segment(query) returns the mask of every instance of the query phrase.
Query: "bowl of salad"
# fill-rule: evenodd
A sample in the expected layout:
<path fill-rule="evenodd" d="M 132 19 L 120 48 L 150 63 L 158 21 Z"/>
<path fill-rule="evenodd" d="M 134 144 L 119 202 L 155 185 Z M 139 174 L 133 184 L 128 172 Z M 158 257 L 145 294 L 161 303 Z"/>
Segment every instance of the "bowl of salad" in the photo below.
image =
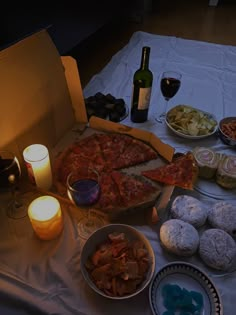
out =
<path fill-rule="evenodd" d="M 189 105 L 177 105 L 168 111 L 166 115 L 165 121 L 169 129 L 176 134 L 181 137 L 189 139 L 200 139 L 208 137 L 212 135 L 216 132 L 218 127 L 218 123 L 216 117 L 212 114 L 202 110 L 196 108 Z"/>

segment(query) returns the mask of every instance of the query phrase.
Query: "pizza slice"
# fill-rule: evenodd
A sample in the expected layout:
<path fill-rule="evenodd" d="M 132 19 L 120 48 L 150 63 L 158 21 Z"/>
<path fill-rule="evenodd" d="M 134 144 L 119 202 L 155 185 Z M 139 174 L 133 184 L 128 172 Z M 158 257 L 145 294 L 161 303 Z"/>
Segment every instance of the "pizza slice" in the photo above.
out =
<path fill-rule="evenodd" d="M 124 134 L 115 133 L 111 133 L 109 134 L 96 134 L 98 141 L 102 151 L 103 156 L 106 162 L 106 165 L 107 169 L 113 169 L 116 162 L 123 153 L 127 147 L 132 141 L 132 137 L 129 136 Z"/>
<path fill-rule="evenodd" d="M 158 158 L 158 154 L 152 147 L 140 140 L 132 138 L 132 140 L 126 148 L 120 157 L 115 162 L 113 166 L 113 169 L 119 169 L 128 167 L 136 165 L 145 162 Z"/>
<path fill-rule="evenodd" d="M 101 171 L 102 171 L 105 166 L 105 160 L 103 156 L 101 147 L 99 142 L 96 136 L 96 134 L 92 134 L 92 135 L 85 138 L 79 141 L 74 143 L 71 147 L 71 151 L 73 151 L 74 155 L 76 155 L 86 159 L 88 159 L 98 166 Z"/>
<path fill-rule="evenodd" d="M 54 184 L 57 190 L 62 196 L 66 195 L 66 181 L 68 176 L 71 171 L 76 171 L 83 175 L 86 175 L 87 170 L 92 169 L 96 170 L 99 173 L 104 169 L 105 165 L 103 158 L 99 155 L 95 155 L 91 158 L 89 158 L 84 154 L 81 153 L 81 147 L 77 143 L 73 143 L 73 144 L 69 146 L 62 151 L 58 155 L 55 159 L 53 165 L 53 178 Z"/>
<path fill-rule="evenodd" d="M 108 212 L 115 208 L 119 208 L 121 203 L 121 197 L 117 186 L 110 173 L 106 173 L 104 172 L 100 174 L 99 182 L 100 186 L 100 196 L 98 201 L 94 207 L 103 210 L 101 211 Z"/>
<path fill-rule="evenodd" d="M 157 181 L 165 184 L 177 186 L 186 189 L 192 190 L 195 181 L 196 181 L 198 174 L 198 168 L 196 162 L 192 153 L 189 152 L 175 159 L 170 163 L 157 168 L 150 170 L 144 171 L 140 174 L 154 181 Z"/>
<path fill-rule="evenodd" d="M 118 188 L 121 200 L 121 206 L 122 208 L 126 208 L 131 207 L 138 204 L 151 199 L 151 198 L 155 199 L 159 193 L 159 190 L 150 183 L 142 179 L 137 176 L 128 175 L 123 173 L 119 171 L 113 171 L 112 170 L 111 175 L 116 184 Z"/>
<path fill-rule="evenodd" d="M 73 171 L 73 172 L 77 172 L 83 176 L 87 176 L 88 172 L 88 170 L 92 169 L 96 169 L 91 161 L 80 156 L 77 156 L 73 154 L 70 150 L 66 150 L 66 151 L 62 153 L 62 157 L 58 157 L 55 163 L 53 170 L 53 176 L 54 184 L 57 190 L 60 195 L 65 196 L 67 195 L 67 192 L 66 183 L 68 175 Z M 69 153 L 70 154 L 65 154 L 65 152 Z"/>

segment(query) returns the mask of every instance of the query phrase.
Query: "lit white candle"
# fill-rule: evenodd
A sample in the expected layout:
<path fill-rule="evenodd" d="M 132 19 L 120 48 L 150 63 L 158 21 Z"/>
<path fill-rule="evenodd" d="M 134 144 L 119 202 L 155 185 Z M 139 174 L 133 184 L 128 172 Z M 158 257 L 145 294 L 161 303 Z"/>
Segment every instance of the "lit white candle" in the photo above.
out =
<path fill-rule="evenodd" d="M 32 201 L 28 209 L 28 215 L 32 225 L 33 229 L 39 238 L 43 240 L 51 240 L 56 238 L 62 232 L 63 228 L 63 220 L 62 213 L 59 201 L 55 198 L 51 196 L 41 196 Z"/>
<path fill-rule="evenodd" d="M 31 182 L 41 189 L 48 190 L 51 188 L 52 184 L 52 176 L 51 167 L 48 150 L 44 145 L 38 144 L 33 144 L 24 149 L 23 154 L 23 155 Z"/>

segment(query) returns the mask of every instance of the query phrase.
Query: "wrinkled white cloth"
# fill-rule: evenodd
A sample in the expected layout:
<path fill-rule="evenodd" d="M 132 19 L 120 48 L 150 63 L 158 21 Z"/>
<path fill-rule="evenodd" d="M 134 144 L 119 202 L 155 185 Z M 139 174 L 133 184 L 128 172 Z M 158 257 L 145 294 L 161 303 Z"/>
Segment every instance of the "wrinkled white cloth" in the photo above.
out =
<path fill-rule="evenodd" d="M 63 209 L 65 223 L 63 232 L 59 238 L 53 241 L 40 241 L 34 234 L 28 218 L 17 220 L 12 220 L 6 217 L 3 203 L 1 201 L 0 222 L 0 314 L 9 315 L 30 315 L 34 314 L 67 315 L 121 315 L 151 315 L 148 289 L 132 299 L 121 301 L 113 301 L 102 297 L 93 292 L 85 282 L 80 271 L 80 253 L 82 245 L 77 233 L 76 222 L 72 212 Z M 93 77 L 84 90 L 84 97 L 93 95 L 97 92 L 110 93 L 115 96 L 124 98 L 127 104 L 130 105 L 133 72 L 139 67 L 142 46 L 147 45 L 151 47 L 150 68 L 154 74 L 154 78 L 149 116 L 149 120 L 141 124 L 133 124 L 128 116 L 122 123 L 154 132 L 163 141 L 173 146 L 178 150 L 186 150 L 197 145 L 213 147 L 219 151 L 235 154 L 235 152 L 226 147 L 215 135 L 200 142 L 189 141 L 178 137 L 171 133 L 164 124 L 157 124 L 154 117 L 162 112 L 164 104 L 163 98 L 160 92 L 160 75 L 165 70 L 176 70 L 183 74 L 180 90 L 169 103 L 170 107 L 179 104 L 188 104 L 215 114 L 218 119 L 227 116 L 236 115 L 236 47 L 182 39 L 174 37 L 162 36 L 141 32 L 136 32 L 125 47 L 114 56 L 104 69 Z M 236 307 L 235 291 L 236 283 L 236 274 L 220 278 L 212 278 L 222 298 L 225 315 L 232 315 Z M 165 252 L 160 245 L 158 233 L 159 225 L 153 227 L 145 226 L 136 227 L 145 234 L 152 244 L 156 257 L 156 271 L 169 262 L 174 261 L 173 257 Z M 209 272 L 195 257 L 184 260 L 195 264 Z"/>
<path fill-rule="evenodd" d="M 183 148 L 187 150 L 197 145 L 214 147 L 218 151 L 222 151 L 233 152 L 214 136 L 198 141 L 187 140 L 174 135 L 165 124 L 158 124 L 154 118 L 163 112 L 165 102 L 160 90 L 160 78 L 163 71 L 176 71 L 182 73 L 181 87 L 175 96 L 169 100 L 168 109 L 180 104 L 190 105 L 208 112 L 215 115 L 218 121 L 225 116 L 236 116 L 236 107 L 235 103 L 236 95 L 236 47 L 190 40 L 169 36 L 156 35 L 139 31 L 134 33 L 127 45 L 112 57 L 110 61 L 101 72 L 95 75 L 90 81 L 84 89 L 84 96 L 87 97 L 99 92 L 106 94 L 110 93 L 118 98 L 123 98 L 129 107 L 131 102 L 132 84 L 133 75 L 140 65 L 142 47 L 146 45 L 151 47 L 149 67 L 153 74 L 153 84 L 149 111 L 148 116 L 148 121 L 144 123 L 132 123 L 129 116 L 121 123 L 131 126 L 151 131 L 157 135 L 163 141 L 178 149 Z"/>

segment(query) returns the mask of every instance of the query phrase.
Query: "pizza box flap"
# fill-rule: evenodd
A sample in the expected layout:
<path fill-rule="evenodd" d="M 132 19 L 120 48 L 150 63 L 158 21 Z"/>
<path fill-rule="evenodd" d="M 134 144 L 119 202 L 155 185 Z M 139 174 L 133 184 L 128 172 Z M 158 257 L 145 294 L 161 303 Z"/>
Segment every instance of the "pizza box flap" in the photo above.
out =
<path fill-rule="evenodd" d="M 0 89 L 1 99 L 0 108 L 1 112 L 0 123 L 1 128 L 0 147 L 14 151 L 22 163 L 22 153 L 24 148 L 29 145 L 35 143 L 41 143 L 50 148 L 54 146 L 68 129 L 72 128 L 76 121 L 85 124 L 87 123 L 87 118 L 79 74 L 76 62 L 72 57 L 66 56 L 61 57 L 47 31 L 43 29 L 14 43 L 0 52 Z"/>
<path fill-rule="evenodd" d="M 94 129 L 100 130 L 108 132 L 116 132 L 125 134 L 129 135 L 146 142 L 150 144 L 160 155 L 168 161 L 170 162 L 172 159 L 174 152 L 174 148 L 169 145 L 162 142 L 156 135 L 151 132 L 148 131 L 130 127 L 123 124 L 117 123 L 93 116 L 92 116 L 89 121 L 89 126 Z"/>

